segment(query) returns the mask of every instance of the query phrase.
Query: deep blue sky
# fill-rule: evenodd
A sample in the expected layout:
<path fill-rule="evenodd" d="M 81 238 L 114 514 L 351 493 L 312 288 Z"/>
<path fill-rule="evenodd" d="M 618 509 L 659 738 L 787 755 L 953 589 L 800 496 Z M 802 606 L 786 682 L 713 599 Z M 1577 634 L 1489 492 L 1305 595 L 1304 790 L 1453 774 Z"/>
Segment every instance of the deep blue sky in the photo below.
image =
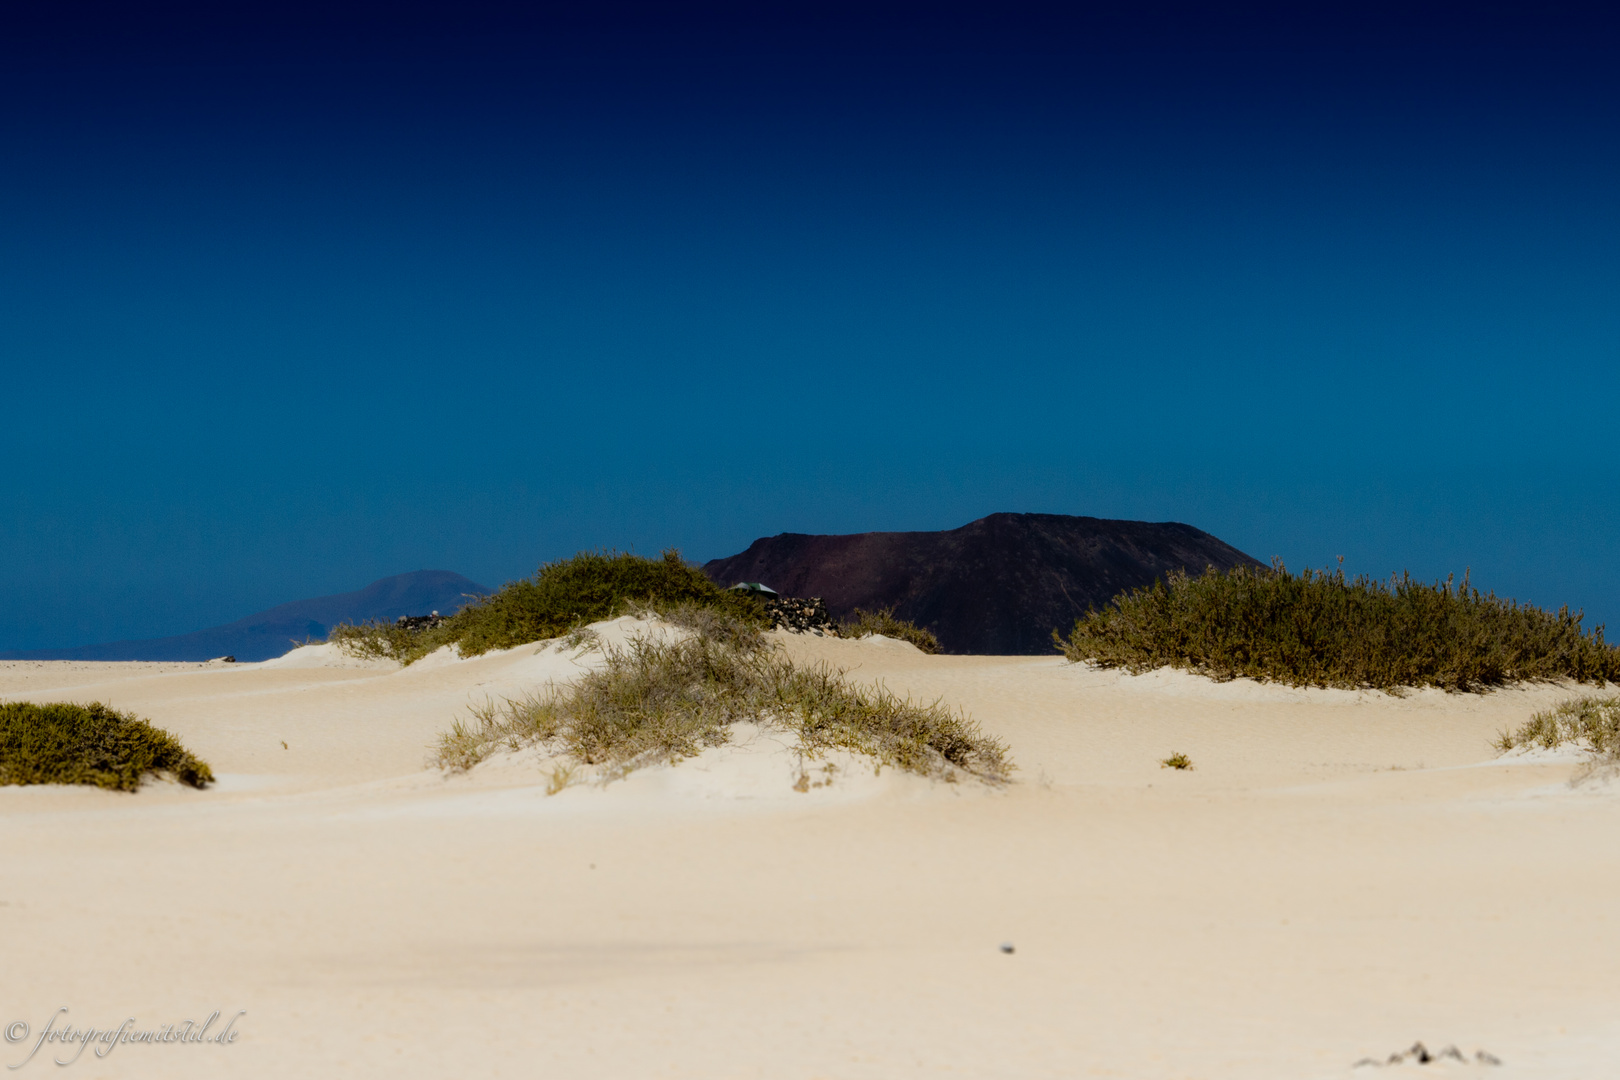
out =
<path fill-rule="evenodd" d="M 1572 6 L 1522 16 L 1374 5 L 1114 5 L 1108 10 L 941 4 L 587 5 L 589 17 L 522 6 L 474 6 L 104 5 L 63 3 L 0 21 L 0 651 L 179 633 L 406 570 L 446 567 L 493 586 L 582 548 L 607 546 L 712 559 L 772 533 L 949 528 L 1002 509 L 1190 522 L 1263 559 L 1434 577 L 1469 567 L 1482 587 L 1620 625 L 1620 36 L 1606 17 Z"/>

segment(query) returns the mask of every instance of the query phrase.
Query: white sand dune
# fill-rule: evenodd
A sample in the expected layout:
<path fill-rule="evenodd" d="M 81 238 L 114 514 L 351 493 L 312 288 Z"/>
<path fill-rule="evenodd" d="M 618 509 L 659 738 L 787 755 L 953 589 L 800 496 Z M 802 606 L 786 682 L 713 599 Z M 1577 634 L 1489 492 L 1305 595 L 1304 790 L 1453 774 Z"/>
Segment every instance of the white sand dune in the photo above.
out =
<path fill-rule="evenodd" d="M 310 647 L 262 665 L 0 662 L 0 698 L 110 702 L 174 731 L 222 777 L 207 792 L 154 783 L 135 795 L 62 788 L 0 788 L 0 1024 L 27 1023 L 29 1035 L 0 1045 L 7 1066 L 23 1060 L 58 1006 L 71 1024 L 139 1028 L 242 1011 L 234 1044 L 119 1045 L 100 1061 L 87 1049 L 68 1074 L 85 1077 L 1131 1077 L 1608 1076 L 1620 1059 L 1619 786 L 1601 779 L 1571 789 L 1571 755 L 1494 755 L 1491 738 L 1574 691 L 1547 685 L 1480 695 L 1349 693 L 1210 681 L 1169 670 L 1136 677 L 1041 658 L 929 657 L 900 642 L 777 635 L 793 656 L 850 667 L 854 677 L 963 708 L 1011 747 L 1019 779 L 1005 788 L 932 782 L 844 757 L 801 794 L 796 756 L 774 732 L 744 726 L 732 744 L 680 765 L 545 795 L 548 761 L 520 750 L 453 777 L 425 767 L 432 741 L 472 702 L 523 695 L 599 662 L 599 654 L 539 644 L 467 660 L 443 652 L 403 670 Z M 1363 1066 L 1419 1041 L 1504 1061 Z M 51 1074 L 74 1049 L 47 1045 L 15 1075 Z M 621 619 L 597 628 L 610 643 L 649 626 Z M 1175 750 L 1194 759 L 1192 773 L 1158 767 Z"/>

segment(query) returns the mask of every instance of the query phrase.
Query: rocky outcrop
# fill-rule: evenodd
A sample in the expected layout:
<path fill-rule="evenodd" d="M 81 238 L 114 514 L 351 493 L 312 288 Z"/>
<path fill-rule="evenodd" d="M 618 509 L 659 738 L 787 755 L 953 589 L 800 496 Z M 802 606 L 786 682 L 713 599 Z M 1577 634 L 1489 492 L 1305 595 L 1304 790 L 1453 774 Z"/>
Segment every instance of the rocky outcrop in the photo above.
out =
<path fill-rule="evenodd" d="M 705 564 L 704 573 L 723 587 L 742 581 L 760 581 L 784 596 L 822 596 L 831 620 L 848 617 L 856 607 L 871 610 L 893 607 L 895 616 L 934 632 L 946 653 L 1050 654 L 1052 630 L 1067 631 L 1088 609 L 1102 607 L 1121 592 L 1147 585 L 1173 571 L 1261 564 L 1251 556 L 1190 525 L 1112 520 L 1060 515 L 998 513 L 953 530 L 934 532 L 883 532 L 846 535 L 783 534 L 758 540 L 742 553 Z"/>

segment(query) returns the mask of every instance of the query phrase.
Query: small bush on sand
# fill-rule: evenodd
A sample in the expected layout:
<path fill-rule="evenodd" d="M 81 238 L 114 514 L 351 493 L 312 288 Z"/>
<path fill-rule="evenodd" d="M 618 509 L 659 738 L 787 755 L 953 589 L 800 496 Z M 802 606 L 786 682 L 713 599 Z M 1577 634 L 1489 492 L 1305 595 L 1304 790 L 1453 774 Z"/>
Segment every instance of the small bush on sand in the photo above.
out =
<path fill-rule="evenodd" d="M 1178 752 L 1160 761 L 1161 768 L 1169 768 L 1181 771 L 1190 771 L 1194 769 L 1192 761 L 1186 754 Z"/>
<path fill-rule="evenodd" d="M 660 609 L 683 603 L 725 612 L 739 621 L 755 625 L 764 623 L 763 607 L 757 599 L 720 588 L 671 549 L 655 560 L 617 552 L 588 552 L 542 566 L 533 578 L 509 583 L 493 595 L 479 598 L 434 628 L 414 630 L 383 622 L 333 627 L 330 638 L 351 654 L 364 657 L 389 657 L 408 664 L 444 645 L 456 644 L 464 657 L 554 638 L 587 623 L 621 616 L 637 605 Z"/>
<path fill-rule="evenodd" d="M 1620 761 L 1620 696 L 1586 696 L 1561 703 L 1553 709 L 1537 713 L 1515 732 L 1505 733 L 1497 739 L 1496 748 L 1504 752 L 1519 747 L 1539 746 L 1549 750 L 1571 742 L 1591 751 L 1598 760 Z"/>
<path fill-rule="evenodd" d="M 209 766 L 189 753 L 173 736 L 145 721 L 100 705 L 12 703 L 0 704 L 0 785 L 57 784 L 84 784 L 127 791 L 137 790 L 146 775 L 170 774 L 180 781 L 200 789 L 214 779 Z"/>
<path fill-rule="evenodd" d="M 365 659 L 398 659 L 406 663 L 426 653 L 417 651 L 425 635 L 423 631 L 415 630 L 392 621 L 379 619 L 358 623 L 344 623 L 332 626 L 327 639 L 354 657 Z"/>
<path fill-rule="evenodd" d="M 870 612 L 856 607 L 851 618 L 843 622 L 839 629 L 839 637 L 857 638 L 873 635 L 880 635 L 909 642 L 925 653 L 938 654 L 942 650 L 937 637 L 931 632 L 908 621 L 895 618 L 892 607 Z"/>
<path fill-rule="evenodd" d="M 441 738 L 437 763 L 465 770 L 500 749 L 539 745 L 615 776 L 655 762 L 673 762 L 727 742 L 732 724 L 746 720 L 794 734 L 804 757 L 816 758 L 833 749 L 849 750 L 916 773 L 950 779 L 963 772 L 991 782 L 1006 780 L 1012 768 L 1004 746 L 941 704 L 922 705 L 884 690 L 851 685 L 844 672 L 821 665 L 800 668 L 765 640 L 757 626 L 716 610 L 686 603 L 667 610 L 662 616 L 688 632 L 670 641 L 638 634 L 623 648 L 604 646 L 605 666 L 543 695 L 476 709 L 470 721 L 459 721 Z"/>
<path fill-rule="evenodd" d="M 1347 580 L 1342 569 L 1293 576 L 1278 561 L 1269 569 L 1236 568 L 1224 574 L 1211 568 L 1197 578 L 1181 573 L 1116 598 L 1105 611 L 1094 611 L 1078 621 L 1068 638 L 1053 637 L 1067 659 L 1141 672 L 1164 666 L 1182 667 L 1222 680 L 1241 676 L 1305 686 L 1396 688 L 1429 685 L 1452 690 L 1480 690 L 1514 681 L 1569 679 L 1584 682 L 1620 681 L 1620 648 L 1605 644 L 1602 628 L 1583 634 L 1580 614 L 1554 613 L 1477 592 L 1467 579 L 1424 584 L 1404 575 L 1382 582 L 1364 577 Z"/>

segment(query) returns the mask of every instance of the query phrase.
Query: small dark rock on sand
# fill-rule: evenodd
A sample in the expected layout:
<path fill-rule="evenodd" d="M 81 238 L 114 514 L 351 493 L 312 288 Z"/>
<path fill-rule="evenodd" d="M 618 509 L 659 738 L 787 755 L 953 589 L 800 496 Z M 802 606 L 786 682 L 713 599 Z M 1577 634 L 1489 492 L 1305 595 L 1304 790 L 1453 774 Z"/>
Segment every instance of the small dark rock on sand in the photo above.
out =
<path fill-rule="evenodd" d="M 1354 1064 L 1354 1068 L 1404 1064 L 1409 1061 L 1419 1064 L 1426 1064 L 1443 1059 L 1451 1059 L 1466 1064 L 1468 1060 L 1457 1046 L 1451 1045 L 1437 1052 L 1431 1051 L 1419 1040 L 1405 1051 L 1391 1054 L 1385 1062 L 1370 1058 L 1364 1058 Z M 1501 1060 L 1487 1051 L 1480 1049 L 1474 1054 L 1474 1061 L 1480 1064 L 1491 1065 L 1502 1065 Z"/>

